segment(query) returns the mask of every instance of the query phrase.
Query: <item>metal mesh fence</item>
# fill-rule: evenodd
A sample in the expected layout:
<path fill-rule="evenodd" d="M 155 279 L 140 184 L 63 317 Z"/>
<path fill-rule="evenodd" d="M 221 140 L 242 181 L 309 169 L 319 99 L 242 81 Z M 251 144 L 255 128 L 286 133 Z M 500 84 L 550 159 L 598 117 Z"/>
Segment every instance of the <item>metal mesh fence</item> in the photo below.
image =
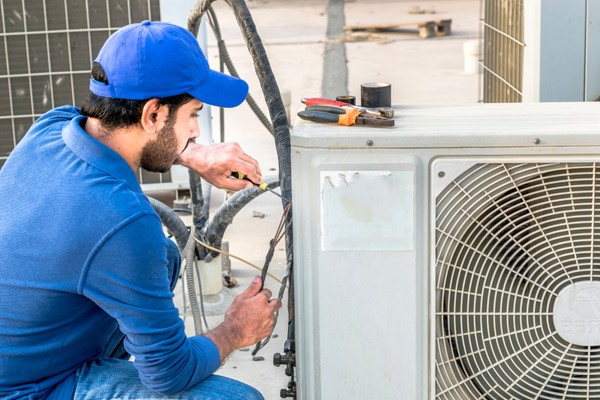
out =
<path fill-rule="evenodd" d="M 482 96 L 483 102 L 489 103 L 500 102 L 522 102 L 522 82 L 524 45 L 523 32 L 523 0 L 482 0 L 481 6 L 482 18 L 483 52 L 483 71 Z"/>
<path fill-rule="evenodd" d="M 88 93 L 90 71 L 92 62 L 107 37 L 120 27 L 133 22 L 160 19 L 160 5 L 158 0 L 1 0 L 0 5 L 0 112 L 0 167 L 34 121 L 45 112 L 60 105 L 81 105 Z M 171 178 L 165 175 L 139 172 L 139 180 L 146 183 L 158 183 Z"/>

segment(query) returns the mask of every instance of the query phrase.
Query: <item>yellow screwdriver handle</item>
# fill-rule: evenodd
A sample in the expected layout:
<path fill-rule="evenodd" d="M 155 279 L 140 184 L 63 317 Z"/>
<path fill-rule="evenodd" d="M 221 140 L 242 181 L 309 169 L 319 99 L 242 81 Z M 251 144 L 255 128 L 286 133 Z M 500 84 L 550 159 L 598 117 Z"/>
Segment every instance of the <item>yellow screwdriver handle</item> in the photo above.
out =
<path fill-rule="evenodd" d="M 274 194 L 289 203 L 291 203 L 291 202 L 278 193 L 269 188 L 267 183 L 263 182 L 259 184 L 255 183 L 252 181 L 242 173 L 238 172 L 231 172 L 231 177 L 242 180 L 246 180 L 250 182 L 255 186 L 258 186 L 261 190 L 266 191 L 268 191 Z"/>
<path fill-rule="evenodd" d="M 263 190 L 267 190 L 267 184 L 268 183 L 264 182 L 260 184 L 257 184 L 252 181 L 246 176 L 242 173 L 238 172 L 233 172 L 231 176 L 241 180 L 246 180 L 250 182 L 254 185 L 259 187 L 259 188 Z"/>

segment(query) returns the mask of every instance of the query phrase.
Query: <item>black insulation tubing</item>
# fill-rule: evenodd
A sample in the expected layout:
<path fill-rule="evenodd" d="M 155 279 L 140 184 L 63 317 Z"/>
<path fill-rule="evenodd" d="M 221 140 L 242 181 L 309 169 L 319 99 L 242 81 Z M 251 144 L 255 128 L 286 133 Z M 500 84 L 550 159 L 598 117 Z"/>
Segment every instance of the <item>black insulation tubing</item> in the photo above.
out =
<path fill-rule="evenodd" d="M 263 125 L 272 135 L 273 133 L 273 128 L 269 120 L 260 108 L 251 94 L 248 94 L 245 100 L 250 107 Z M 239 77 L 239 75 L 231 59 L 227 49 L 224 41 L 220 40 L 218 44 L 220 58 L 221 56 L 224 61 L 225 65 L 232 76 Z"/>
<path fill-rule="evenodd" d="M 245 1 L 241 0 L 229 0 L 229 4 L 233 10 L 239 26 L 253 60 L 256 74 L 259 80 L 272 122 L 276 149 L 279 165 L 279 179 L 282 196 L 289 201 L 293 201 L 291 187 L 291 149 L 289 123 L 286 112 L 277 83 L 265 50 Z M 287 215 L 286 223 L 290 227 L 286 231 L 286 246 L 287 265 L 290 273 L 293 269 L 293 250 L 292 209 Z M 288 293 L 288 314 L 291 319 L 294 314 L 293 291 L 293 274 L 289 273 L 290 289 Z M 286 201 L 282 200 L 284 208 Z"/>
<path fill-rule="evenodd" d="M 213 217 L 204 235 L 204 240 L 215 247 L 220 248 L 222 244 L 222 239 L 227 228 L 232 222 L 236 214 L 252 200 L 262 194 L 271 195 L 273 194 L 266 192 L 256 186 L 236 192 L 228 201 L 221 205 Z M 279 181 L 266 181 L 268 188 L 273 189 L 279 186 Z M 213 256 L 218 254 L 214 252 L 211 252 L 204 257 L 207 262 L 211 261 Z"/>
<path fill-rule="evenodd" d="M 216 15 L 212 7 L 208 7 L 208 19 L 212 28 L 217 41 L 221 70 L 223 72 L 222 67 L 223 63 L 226 66 L 230 74 L 235 77 L 240 77 L 235 66 L 232 61 L 224 41 L 222 38 L 220 29 Z M 273 128 L 269 120 L 249 92 L 245 100 L 255 114 L 266 129 L 272 134 Z M 221 132 L 221 139 L 224 140 L 224 132 Z M 222 114 L 224 108 L 220 108 L 220 113 Z M 221 123 L 221 129 L 224 126 L 223 121 Z M 223 118 L 221 114 L 221 119 Z"/>
<path fill-rule="evenodd" d="M 175 211 L 168 206 L 156 199 L 151 197 L 147 197 L 150 203 L 159 216 L 163 224 L 174 237 L 180 251 L 183 251 L 187 242 L 189 235 L 189 231 L 186 225 L 176 213 Z"/>
<path fill-rule="evenodd" d="M 277 83 L 265 50 L 247 6 L 243 0 L 228 0 L 227 2 L 232 9 L 246 43 L 249 52 L 253 60 L 256 75 L 260 83 L 267 106 L 272 124 L 279 167 L 279 181 L 282 195 L 285 199 L 292 200 L 291 183 L 291 152 L 289 122 Z M 214 218 L 207 229 L 212 239 L 220 243 L 225 228 L 231 221 L 236 212 L 240 209 L 249 201 L 246 196 L 259 195 L 257 187 L 240 192 L 237 199 L 235 195 L 229 200 L 233 200 L 229 210 L 223 213 L 221 218 Z M 286 232 L 286 249 L 287 265 L 290 272 L 290 289 L 288 293 L 288 314 L 291 319 L 294 314 L 293 293 L 293 257 L 292 214 L 290 209 L 286 222 L 290 227 Z M 197 37 L 202 16 L 215 0 L 200 0 L 191 12 L 188 18 L 188 30 Z M 288 201 L 282 200 L 284 208 Z M 239 205 L 234 204 L 239 201 Z"/>
<path fill-rule="evenodd" d="M 192 219 L 195 230 L 195 235 L 199 240 L 206 229 L 207 229 L 210 209 L 210 202 L 205 200 L 202 188 L 202 181 L 199 175 L 189 169 L 190 190 L 192 213 Z M 207 253 L 203 247 L 199 247 L 197 248 L 199 259 L 203 260 Z"/>

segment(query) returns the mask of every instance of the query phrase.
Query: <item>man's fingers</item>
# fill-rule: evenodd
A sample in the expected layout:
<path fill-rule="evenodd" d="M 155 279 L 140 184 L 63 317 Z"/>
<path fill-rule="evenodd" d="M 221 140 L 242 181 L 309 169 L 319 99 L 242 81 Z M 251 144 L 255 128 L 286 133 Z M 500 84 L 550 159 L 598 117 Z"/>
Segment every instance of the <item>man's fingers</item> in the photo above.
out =
<path fill-rule="evenodd" d="M 221 186 L 219 187 L 230 190 L 237 191 L 244 189 L 250 188 L 254 185 L 250 182 L 245 180 L 241 180 L 228 177 L 223 179 L 223 183 L 219 185 Z"/>
<path fill-rule="evenodd" d="M 282 301 L 276 298 L 269 301 L 269 304 L 273 306 L 275 311 L 280 309 L 282 306 Z"/>
<path fill-rule="evenodd" d="M 261 290 L 261 277 L 257 275 L 254 278 L 250 285 L 242 292 L 239 296 L 243 298 L 250 298 L 256 296 Z"/>
<path fill-rule="evenodd" d="M 264 289 L 258 294 L 264 295 L 268 302 L 270 300 L 272 296 L 272 292 L 268 289 Z"/>
<path fill-rule="evenodd" d="M 254 159 L 249 159 L 254 162 L 240 160 L 237 164 L 237 172 L 241 172 L 249 179 L 254 183 L 259 184 L 263 182 L 262 175 L 258 164 Z"/>
<path fill-rule="evenodd" d="M 243 161 L 249 164 L 249 171 L 254 170 L 255 175 L 258 177 L 262 177 L 262 174 L 258 161 L 246 154 L 245 153 L 243 157 L 241 157 L 242 161 Z"/>

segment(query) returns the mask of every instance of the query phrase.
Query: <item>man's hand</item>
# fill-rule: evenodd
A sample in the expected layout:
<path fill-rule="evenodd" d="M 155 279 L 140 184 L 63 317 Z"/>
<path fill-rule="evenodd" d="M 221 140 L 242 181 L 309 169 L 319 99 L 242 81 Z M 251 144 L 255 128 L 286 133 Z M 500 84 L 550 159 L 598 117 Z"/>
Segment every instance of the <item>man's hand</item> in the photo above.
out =
<path fill-rule="evenodd" d="M 280 299 L 271 299 L 272 294 L 269 289 L 261 289 L 261 278 L 257 275 L 248 288 L 236 297 L 226 313 L 223 322 L 218 326 L 204 335 L 209 338 L 218 346 L 222 363 L 231 352 L 237 349 L 255 344 L 270 334 L 273 328 L 275 314 L 282 306 Z"/>
<path fill-rule="evenodd" d="M 257 161 L 245 153 L 237 143 L 218 143 L 206 146 L 190 142 L 179 158 L 176 162 L 181 164 L 191 169 L 208 182 L 220 188 L 237 191 L 246 188 L 253 187 L 251 182 L 229 178 L 233 172 L 239 172 L 244 174 L 253 182 L 258 184 L 263 182 L 261 171 Z"/>

